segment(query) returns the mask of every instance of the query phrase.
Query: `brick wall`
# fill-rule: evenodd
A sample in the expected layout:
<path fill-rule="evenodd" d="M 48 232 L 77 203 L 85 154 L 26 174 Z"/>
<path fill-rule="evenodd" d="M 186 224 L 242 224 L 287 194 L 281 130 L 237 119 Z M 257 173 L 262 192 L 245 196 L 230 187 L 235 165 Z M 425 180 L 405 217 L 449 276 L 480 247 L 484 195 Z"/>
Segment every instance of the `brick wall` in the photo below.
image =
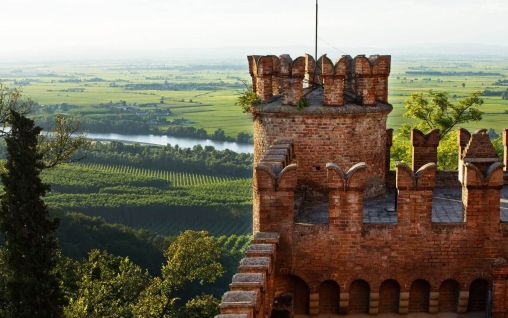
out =
<path fill-rule="evenodd" d="M 257 113 L 254 120 L 254 166 L 258 163 L 271 144 L 278 138 L 286 137 L 293 139 L 295 155 L 294 161 L 298 166 L 297 171 L 299 184 L 305 184 L 320 189 L 324 189 L 323 181 L 326 177 L 326 171 L 325 167 L 328 162 L 335 162 L 344 169 L 348 169 L 357 162 L 366 162 L 368 166 L 367 188 L 375 195 L 384 192 L 386 168 L 386 118 L 391 108 L 382 108 L 375 111 L 366 113 L 353 111 L 345 112 L 333 112 L 326 114 L 299 112 L 295 111 L 290 113 Z"/>
<path fill-rule="evenodd" d="M 439 129 L 435 129 L 426 134 L 417 129 L 411 129 L 412 158 L 412 169 L 416 171 L 421 167 L 428 163 L 432 162 L 437 164 L 437 149 L 441 137 Z"/>
<path fill-rule="evenodd" d="M 367 282 L 371 291 L 369 308 L 380 312 L 394 310 L 394 301 L 388 292 L 382 292 L 381 285 L 385 280 L 394 279 L 400 286 L 399 308 L 407 311 L 428 309 L 443 310 L 461 310 L 456 305 L 456 291 L 444 282 L 451 278 L 459 282 L 461 291 L 467 292 L 472 281 L 491 271 L 492 262 L 498 257 L 508 257 L 508 226 L 499 223 L 499 192 L 502 179 L 501 167 L 490 169 L 491 175 L 482 175 L 468 164 L 465 174 L 465 204 L 466 222 L 459 224 L 433 224 L 431 220 L 432 206 L 432 191 L 435 185 L 436 166 L 430 163 L 415 174 L 407 167 L 399 166 L 397 173 L 399 223 L 395 224 L 363 224 L 361 220 L 363 201 L 363 188 L 366 176 L 366 168 L 358 169 L 346 179 L 339 177 L 349 173 L 338 173 L 330 167 L 328 185 L 330 189 L 330 224 L 294 224 L 291 248 L 292 262 L 286 262 L 278 270 L 299 277 L 308 284 L 310 295 L 318 294 L 321 283 L 331 279 L 339 284 L 342 290 L 349 290 L 348 286 L 355 280 L 362 279 Z M 365 308 L 365 294 L 352 290 L 346 295 L 340 294 L 342 304 L 344 297 L 349 303 L 344 308 Z M 426 292 L 411 296 L 411 285 L 421 279 L 427 281 L 433 298 L 423 296 Z M 468 298 L 465 293 L 462 300 L 467 311 Z M 317 297 L 318 308 L 321 300 Z M 490 275 L 485 279 L 492 280 Z"/>

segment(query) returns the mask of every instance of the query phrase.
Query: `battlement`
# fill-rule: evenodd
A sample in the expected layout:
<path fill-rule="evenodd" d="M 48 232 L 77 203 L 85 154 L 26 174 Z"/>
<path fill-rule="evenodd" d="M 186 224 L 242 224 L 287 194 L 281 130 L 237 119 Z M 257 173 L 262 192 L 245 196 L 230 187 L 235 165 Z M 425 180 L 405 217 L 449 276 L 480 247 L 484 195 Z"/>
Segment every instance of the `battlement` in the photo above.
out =
<path fill-rule="evenodd" d="M 315 315 L 323 313 L 353 313 L 358 311 L 373 314 L 390 311 L 387 307 L 385 285 L 397 286 L 397 301 L 393 300 L 393 311 L 404 313 L 415 311 L 439 312 L 445 310 L 463 313 L 485 307 L 473 304 L 486 295 L 479 290 L 485 284 L 497 285 L 496 307 L 501 318 L 508 312 L 499 302 L 508 301 L 508 292 L 506 278 L 508 265 L 492 265 L 508 258 L 508 187 L 504 186 L 503 164 L 497 156 L 485 130 L 472 133 L 460 129 L 458 144 L 462 175 L 453 195 L 449 196 L 436 166 L 440 134 L 438 130 L 426 133 L 413 129 L 411 136 L 413 151 L 413 169 L 403 163 L 396 166 L 393 192 L 381 198 L 368 198 L 369 164 L 365 162 L 346 164 L 340 161 L 328 162 L 324 167 L 322 201 L 312 201 L 302 220 L 300 197 L 305 188 L 299 187 L 299 180 L 307 176 L 299 170 L 302 159 L 300 146 L 292 139 L 278 139 L 264 152 L 255 168 L 254 195 L 254 231 L 267 231 L 281 234 L 275 258 L 271 256 L 274 252 L 268 245 L 256 244 L 245 253 L 248 258 L 265 256 L 264 271 L 273 266 L 275 290 L 272 311 Z M 389 157 L 391 142 L 391 130 L 381 140 Z M 361 285 L 367 295 L 359 297 L 356 289 Z M 450 288 L 457 298 L 449 299 Z M 425 300 L 424 304 L 418 303 L 415 296 Z M 330 301 L 331 295 L 335 295 L 334 306 Z M 359 305 L 362 297 L 369 300 Z M 475 259 L 465 260 L 467 254 Z M 458 178 L 460 171 L 453 174 Z"/>
<path fill-rule="evenodd" d="M 367 57 L 363 55 L 359 55 L 354 58 L 347 55 L 343 56 L 335 63 L 325 55 L 321 56 L 317 61 L 311 55 L 307 54 L 294 60 L 288 55 L 282 55 L 278 57 L 274 55 L 260 56 L 254 55 L 248 56 L 249 66 L 249 72 L 252 78 L 253 90 L 263 103 L 277 103 L 294 106 L 298 105 L 302 99 L 308 95 L 313 88 L 322 87 L 321 91 L 308 102 L 316 106 L 343 106 L 348 103 L 364 106 L 374 106 L 378 103 L 388 104 L 388 81 L 391 65 L 391 57 L 387 55 L 375 55 Z M 305 91 L 304 86 L 305 78 L 309 88 Z"/>

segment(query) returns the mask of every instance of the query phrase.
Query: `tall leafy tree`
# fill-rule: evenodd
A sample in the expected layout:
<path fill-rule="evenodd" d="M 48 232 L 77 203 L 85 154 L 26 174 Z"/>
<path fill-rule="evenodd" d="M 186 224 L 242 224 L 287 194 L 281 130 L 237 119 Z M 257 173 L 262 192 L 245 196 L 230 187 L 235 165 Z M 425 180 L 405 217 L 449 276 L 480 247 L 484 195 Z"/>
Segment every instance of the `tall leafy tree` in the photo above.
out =
<path fill-rule="evenodd" d="M 449 95 L 445 92 L 430 91 L 425 93 L 412 93 L 405 104 L 406 111 L 403 116 L 411 120 L 411 124 L 403 124 L 394 138 L 392 149 L 392 167 L 397 161 L 409 163 L 411 160 L 410 129 L 413 127 L 425 132 L 429 131 L 436 128 L 440 130 L 442 138 L 438 150 L 438 165 L 439 169 L 452 170 L 457 168 L 457 157 L 458 153 L 456 143 L 456 134 L 453 130 L 457 127 L 465 123 L 481 121 L 483 112 L 479 109 L 483 103 L 481 97 L 481 92 L 476 92 L 466 97 L 455 102 L 450 101 Z"/>
<path fill-rule="evenodd" d="M 203 295 L 195 297 L 186 293 L 194 282 L 200 285 L 214 282 L 223 274 L 224 269 L 220 261 L 222 251 L 217 242 L 204 231 L 185 231 L 178 236 L 165 252 L 167 262 L 162 268 L 162 277 L 153 279 L 149 286 L 141 293 L 137 302 L 133 307 L 134 317 L 152 318 L 195 317 L 213 317 L 217 312 L 217 299 L 210 295 Z M 182 306 L 178 304 L 180 300 L 186 301 Z"/>
<path fill-rule="evenodd" d="M 69 304 L 65 310 L 66 317 L 73 318 L 93 318 L 97 317 L 112 318 L 126 318 L 133 317 L 130 306 L 138 299 L 139 295 L 147 285 L 150 279 L 148 272 L 128 259 L 123 257 L 114 256 L 104 251 L 93 250 L 89 254 L 88 260 L 84 262 L 78 272 L 79 279 L 77 283 L 78 287 L 77 295 L 71 299 Z"/>
<path fill-rule="evenodd" d="M 434 129 L 440 129 L 442 136 L 446 136 L 450 132 L 457 126 L 463 124 L 474 121 L 481 121 L 483 113 L 479 109 L 483 102 L 481 98 L 481 92 L 476 92 L 454 103 L 449 100 L 449 95 L 445 92 L 436 92 L 431 90 L 427 93 L 415 93 L 411 94 L 405 105 L 406 110 L 405 117 L 413 120 L 415 127 L 424 131 Z"/>
<path fill-rule="evenodd" d="M 77 126 L 63 117 L 58 117 L 54 132 L 50 137 L 41 135 L 41 128 L 34 125 L 34 121 L 26 117 L 33 104 L 29 99 L 23 99 L 19 90 L 11 90 L 0 84 L 0 135 L 5 137 L 7 148 L 7 162 L 1 168 L 0 178 L 4 188 L 0 203 L 0 231 L 3 235 L 4 245 L 0 263 L 3 267 L 0 282 L 0 288 L 3 306 L 2 317 L 31 318 L 43 317 L 48 318 L 62 316 L 62 306 L 65 300 L 56 270 L 59 259 L 57 241 L 54 234 L 59 222 L 50 217 L 43 198 L 50 188 L 40 180 L 40 174 L 43 169 L 54 167 L 70 159 L 75 150 L 86 143 L 83 137 L 72 138 Z"/>
<path fill-rule="evenodd" d="M 49 217 L 47 208 L 42 199 L 49 189 L 48 185 L 41 182 L 40 174 L 44 166 L 42 154 L 37 151 L 38 137 L 42 129 L 34 126 L 34 122 L 11 108 L 8 119 L 11 129 L 10 133 L 5 137 L 8 151 L 6 169 L 1 175 L 1 181 L 5 192 L 1 200 L 0 229 L 5 235 L 5 242 L 6 282 L 8 305 L 8 316 L 20 318 L 25 317 L 60 317 L 62 313 L 61 307 L 63 299 L 58 280 L 52 271 L 57 262 L 57 243 L 55 235 L 55 231 L 58 225 L 57 221 Z"/>

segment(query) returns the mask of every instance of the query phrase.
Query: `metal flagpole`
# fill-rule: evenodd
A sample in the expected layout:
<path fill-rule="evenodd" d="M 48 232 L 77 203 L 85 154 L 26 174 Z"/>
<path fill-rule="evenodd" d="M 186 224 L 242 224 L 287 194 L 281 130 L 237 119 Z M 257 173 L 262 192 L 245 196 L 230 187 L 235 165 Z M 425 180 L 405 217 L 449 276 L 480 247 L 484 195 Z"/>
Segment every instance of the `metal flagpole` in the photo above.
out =
<path fill-rule="evenodd" d="M 318 0 L 316 0 L 316 7 L 315 12 L 316 16 L 315 25 L 315 56 L 314 54 L 315 61 L 315 65 L 313 79 L 313 87 L 315 88 L 319 85 L 316 85 L 316 75 L 318 67 L 318 22 Z"/>
<path fill-rule="evenodd" d="M 317 57 L 318 43 L 318 0 L 316 0 L 316 16 L 315 33 L 315 57 L 317 63 L 318 55 Z"/>

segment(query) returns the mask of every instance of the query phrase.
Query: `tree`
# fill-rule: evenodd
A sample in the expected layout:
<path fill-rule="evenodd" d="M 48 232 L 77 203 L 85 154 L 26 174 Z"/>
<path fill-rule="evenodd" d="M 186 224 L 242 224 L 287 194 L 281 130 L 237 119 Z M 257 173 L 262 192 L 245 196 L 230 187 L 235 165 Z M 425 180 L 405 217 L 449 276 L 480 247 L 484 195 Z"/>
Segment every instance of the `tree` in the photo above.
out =
<path fill-rule="evenodd" d="M 7 271 L 7 267 L 5 263 L 5 255 L 6 251 L 5 246 L 1 246 L 0 249 L 0 317 L 8 317 L 9 302 L 6 296 L 7 294 L 7 277 L 6 275 Z"/>
<path fill-rule="evenodd" d="M 218 300 L 212 301 L 213 296 L 201 296 L 193 299 L 188 293 L 189 287 L 193 282 L 201 285 L 214 282 L 223 274 L 224 270 L 220 262 L 222 251 L 217 242 L 204 231 L 185 231 L 169 246 L 165 253 L 168 262 L 162 267 L 162 279 L 155 278 L 147 289 L 142 293 L 134 307 L 133 311 L 136 317 L 158 318 L 170 318 L 181 315 L 186 312 L 185 308 L 193 308 L 194 316 L 188 316 L 204 318 L 213 316 L 210 312 L 210 303 L 218 302 Z M 178 307 L 177 302 L 181 299 L 187 300 L 183 307 Z M 195 312 L 206 312 L 205 316 L 198 316 Z"/>
<path fill-rule="evenodd" d="M 466 98 L 459 100 L 456 104 L 452 104 L 449 100 L 449 95 L 445 92 L 435 92 L 431 90 L 427 93 L 413 93 L 406 102 L 406 112 L 404 116 L 414 121 L 415 123 L 414 127 L 423 131 L 427 131 L 436 128 L 440 129 L 442 137 L 446 136 L 452 129 L 458 125 L 474 121 L 481 121 L 483 113 L 478 109 L 484 102 L 480 97 L 482 92 L 476 92 Z"/>
<path fill-rule="evenodd" d="M 476 92 L 454 104 L 450 103 L 448 94 L 444 92 L 435 92 L 431 90 L 427 93 L 417 93 L 411 94 L 405 105 L 406 110 L 404 117 L 408 118 L 414 122 L 412 126 L 408 124 L 403 124 L 394 138 L 391 150 L 391 156 L 392 166 L 397 162 L 404 162 L 410 165 L 411 159 L 411 146 L 409 138 L 411 126 L 425 132 L 437 128 L 441 131 L 441 140 L 438 150 L 438 164 L 439 169 L 449 170 L 457 168 L 457 161 L 458 152 L 456 142 L 456 133 L 452 130 L 461 124 L 474 121 L 478 121 L 482 119 L 482 113 L 479 109 L 484 101 L 480 98 L 481 92 Z"/>
<path fill-rule="evenodd" d="M 7 121 L 12 129 L 5 139 L 8 153 L 6 166 L 6 170 L 1 175 L 1 179 L 5 192 L 1 200 L 0 229 L 5 235 L 6 286 L 8 303 L 8 317 L 60 317 L 63 298 L 58 281 L 52 270 L 56 266 L 58 249 L 55 234 L 59 222 L 49 218 L 47 207 L 41 198 L 49 191 L 49 186 L 43 183 L 40 178 L 40 173 L 44 167 L 43 156 L 37 151 L 38 137 L 42 129 L 34 126 L 34 122 L 11 108 Z"/>
<path fill-rule="evenodd" d="M 0 204 L 0 231 L 4 237 L 4 252 L 0 255 L 3 267 L 3 286 L 5 303 L 3 317 L 61 317 L 64 299 L 59 280 L 55 271 L 58 261 L 58 249 L 55 233 L 59 221 L 49 217 L 48 210 L 42 198 L 50 190 L 49 186 L 41 182 L 40 175 L 43 169 L 54 167 L 61 163 L 69 160 L 76 149 L 85 143 L 85 139 L 79 137 L 74 140 L 72 134 L 77 126 L 62 117 L 57 118 L 55 130 L 51 136 L 45 137 L 41 135 L 42 128 L 34 126 L 34 121 L 26 117 L 33 104 L 32 100 L 22 99 L 20 90 L 12 90 L 0 85 L 0 133 L 5 139 L 7 147 L 7 161 L 3 167 L 0 176 L 4 191 Z"/>
<path fill-rule="evenodd" d="M 219 313 L 218 309 L 219 305 L 219 300 L 211 295 L 200 295 L 188 301 L 180 310 L 179 318 L 198 318 L 213 317 Z"/>
<path fill-rule="evenodd" d="M 70 301 L 69 305 L 65 310 L 66 316 L 70 318 L 98 317 L 113 318 L 124 318 L 133 317 L 131 310 L 131 305 L 135 302 L 150 280 L 148 272 L 132 262 L 127 258 L 114 256 L 104 251 L 93 250 L 89 253 L 88 260 L 84 262 L 79 270 L 79 278 L 77 296 Z"/>

